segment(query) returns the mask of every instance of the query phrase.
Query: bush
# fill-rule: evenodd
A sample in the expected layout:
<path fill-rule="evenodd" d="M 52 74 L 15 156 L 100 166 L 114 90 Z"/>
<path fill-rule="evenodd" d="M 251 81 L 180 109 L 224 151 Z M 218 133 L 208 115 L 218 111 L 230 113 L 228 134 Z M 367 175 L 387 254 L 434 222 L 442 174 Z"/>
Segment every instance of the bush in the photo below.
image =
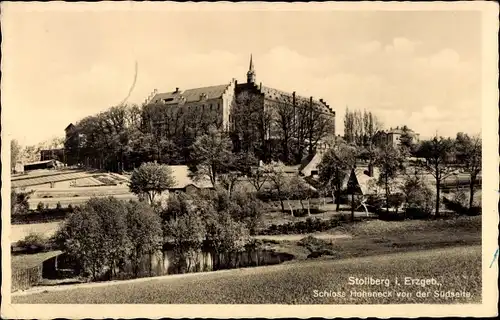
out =
<path fill-rule="evenodd" d="M 36 211 L 37 210 L 39 212 L 45 211 L 44 210 L 44 203 L 40 201 L 37 205 Z"/>
<path fill-rule="evenodd" d="M 35 253 L 49 250 L 50 248 L 49 240 L 43 236 L 39 234 L 35 233 L 29 233 L 24 239 L 17 242 L 17 246 L 28 253 Z"/>
<path fill-rule="evenodd" d="M 435 201 L 435 193 L 431 188 L 426 185 L 421 177 L 417 175 L 413 176 L 410 176 L 406 178 L 403 184 L 403 189 L 405 212 L 405 217 L 412 219 L 419 219 L 428 218 L 431 216 L 434 209 Z"/>
<path fill-rule="evenodd" d="M 344 219 L 342 215 L 338 215 L 340 216 L 327 220 L 323 220 L 316 218 L 308 218 L 304 221 L 293 222 L 289 222 L 284 224 L 276 225 L 274 224 L 263 230 L 260 230 L 259 234 L 269 235 L 288 234 L 301 234 L 308 233 L 325 231 L 336 227 L 340 225 L 342 219 Z"/>

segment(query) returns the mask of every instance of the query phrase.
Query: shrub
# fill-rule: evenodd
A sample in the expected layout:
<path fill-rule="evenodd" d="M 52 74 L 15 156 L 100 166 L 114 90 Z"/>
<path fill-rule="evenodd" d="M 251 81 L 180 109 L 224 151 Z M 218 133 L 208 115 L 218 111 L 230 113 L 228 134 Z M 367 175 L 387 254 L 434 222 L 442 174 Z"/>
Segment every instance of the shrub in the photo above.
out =
<path fill-rule="evenodd" d="M 44 203 L 40 201 L 37 205 L 37 206 L 36 210 L 40 212 L 44 211 Z"/>
<path fill-rule="evenodd" d="M 419 219 L 431 217 L 435 204 L 435 194 L 431 188 L 426 185 L 421 177 L 417 175 L 413 176 L 409 176 L 404 180 L 402 191 L 403 189 L 405 212 L 405 217 L 412 219 Z"/>
<path fill-rule="evenodd" d="M 50 248 L 49 240 L 43 236 L 39 234 L 35 233 L 30 233 L 23 239 L 17 242 L 17 246 L 22 249 L 29 253 L 34 253 L 49 250 Z"/>

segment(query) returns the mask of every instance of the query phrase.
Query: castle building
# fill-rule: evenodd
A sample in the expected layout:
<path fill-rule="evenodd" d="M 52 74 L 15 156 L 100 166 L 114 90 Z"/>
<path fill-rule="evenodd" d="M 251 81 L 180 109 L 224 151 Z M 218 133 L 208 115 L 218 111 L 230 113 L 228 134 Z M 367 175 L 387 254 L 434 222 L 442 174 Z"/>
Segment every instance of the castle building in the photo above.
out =
<path fill-rule="evenodd" d="M 193 114 L 203 119 L 208 119 L 217 127 L 226 130 L 233 128 L 237 119 L 234 107 L 247 96 L 251 96 L 252 104 L 263 112 L 267 112 L 275 119 L 278 106 L 288 106 L 294 113 L 294 117 L 298 118 L 302 110 L 309 110 L 301 114 L 319 114 L 330 122 L 329 132 L 331 136 L 335 136 L 335 111 L 322 99 L 317 100 L 312 97 L 304 97 L 292 92 L 288 92 L 268 87 L 256 82 L 256 72 L 253 61 L 253 57 L 251 56 L 246 79 L 246 83 L 238 83 L 234 78 L 226 84 L 182 90 L 178 88 L 170 92 L 159 92 L 155 89 L 144 102 L 143 107 L 156 106 L 163 107 L 162 111 L 164 118 L 151 120 L 150 125 L 156 127 L 163 125 L 167 122 L 167 118 L 179 118 L 179 115 Z M 269 126 L 266 134 L 268 138 L 273 138 L 275 131 L 279 129 L 276 123 Z"/>

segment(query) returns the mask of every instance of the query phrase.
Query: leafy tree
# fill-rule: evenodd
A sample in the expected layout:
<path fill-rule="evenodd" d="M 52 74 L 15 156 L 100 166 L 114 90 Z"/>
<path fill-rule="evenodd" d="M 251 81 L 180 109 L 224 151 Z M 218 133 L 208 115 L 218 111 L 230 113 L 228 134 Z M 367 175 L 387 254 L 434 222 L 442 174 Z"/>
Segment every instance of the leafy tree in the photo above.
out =
<path fill-rule="evenodd" d="M 163 242 L 163 233 L 161 219 L 153 210 L 151 207 L 142 202 L 131 201 L 127 205 L 127 234 L 130 241 L 131 248 L 130 255 L 130 260 L 132 264 L 135 276 L 138 277 L 140 262 L 142 257 L 147 254 L 151 254 L 160 249 Z"/>
<path fill-rule="evenodd" d="M 405 159 L 402 153 L 391 144 L 384 144 L 381 148 L 377 154 L 375 161 L 375 165 L 380 169 L 379 181 L 377 182 L 384 187 L 385 192 L 386 208 L 386 212 L 389 213 L 390 191 L 390 186 L 392 182 L 404 168 L 404 161 Z"/>
<path fill-rule="evenodd" d="M 190 259 L 194 254 L 200 251 L 205 235 L 205 227 L 202 219 L 200 215 L 193 211 L 190 211 L 185 214 L 176 218 L 166 221 L 164 225 L 164 234 L 167 242 L 171 242 L 174 246 L 174 250 L 176 253 L 177 260 L 174 262 L 177 266 L 179 272 L 183 272 L 190 269 L 190 263 L 192 259 Z"/>
<path fill-rule="evenodd" d="M 105 247 L 102 246 L 102 239 L 104 231 L 98 215 L 92 210 L 87 210 L 87 207 L 70 214 L 62 227 L 58 231 L 56 237 L 57 241 L 66 252 L 77 261 L 84 273 L 90 274 L 93 279 L 96 280 L 105 269 L 108 263 Z"/>
<path fill-rule="evenodd" d="M 429 216 L 432 212 L 434 204 L 432 200 L 434 195 L 432 191 L 425 183 L 425 178 L 422 176 L 417 168 L 414 172 L 410 172 L 406 174 L 402 186 L 402 192 L 404 197 L 405 213 L 411 209 L 417 209 L 421 211 L 425 216 Z"/>
<path fill-rule="evenodd" d="M 112 197 L 106 198 L 92 198 L 80 209 L 69 215 L 65 223 L 59 230 L 56 237 L 57 241 L 63 250 L 78 261 L 85 272 L 91 275 L 94 280 L 98 278 L 104 271 L 110 270 L 112 275 L 116 275 L 116 268 L 125 260 L 129 257 L 131 246 L 127 231 L 127 221 L 126 217 L 127 211 L 126 205 L 122 202 Z"/>
<path fill-rule="evenodd" d="M 176 219 L 190 212 L 192 205 L 192 200 L 190 196 L 185 193 L 180 193 L 178 194 L 172 193 L 168 198 L 167 202 L 164 208 L 161 209 L 160 216 L 164 222 L 169 220 Z"/>
<path fill-rule="evenodd" d="M 336 212 L 339 210 L 340 203 L 340 199 L 343 183 L 348 176 L 350 171 L 355 165 L 358 152 L 357 148 L 353 146 L 350 146 L 344 143 L 339 143 L 331 148 L 324 154 L 320 164 L 318 165 L 320 182 L 324 185 L 328 186 L 334 191 L 337 204 Z"/>
<path fill-rule="evenodd" d="M 456 139 L 457 155 L 457 159 L 463 170 L 468 174 L 470 179 L 469 186 L 470 190 L 469 203 L 469 210 L 473 205 L 476 182 L 478 176 L 482 169 L 482 141 L 479 135 L 472 137 L 466 134 L 458 133 Z"/>
<path fill-rule="evenodd" d="M 149 202 L 152 204 L 156 196 L 174 186 L 176 182 L 171 170 L 168 166 L 154 163 L 145 163 L 133 171 L 130 181 L 129 187 L 131 192 L 140 196 L 147 195 Z"/>
<path fill-rule="evenodd" d="M 101 237 L 101 245 L 104 249 L 108 266 L 111 270 L 112 274 L 116 276 L 116 267 L 129 256 L 130 248 L 130 240 L 127 233 L 127 221 L 126 217 L 127 209 L 125 203 L 113 197 L 109 197 L 107 198 L 92 198 L 87 202 L 85 207 L 83 210 L 93 211 L 97 214 L 103 233 Z"/>
<path fill-rule="evenodd" d="M 194 166 L 191 170 L 195 179 L 200 179 L 208 176 L 212 184 L 215 186 L 218 181 L 219 175 L 228 171 L 229 167 L 234 161 L 234 157 L 231 151 L 231 141 L 226 134 L 211 127 L 209 133 L 198 137 L 192 147 L 192 157 Z"/>
<path fill-rule="evenodd" d="M 435 181 L 436 194 L 435 211 L 436 217 L 439 217 L 440 200 L 440 191 L 442 182 L 448 177 L 456 172 L 454 165 L 454 145 L 452 139 L 440 137 L 435 136 L 432 140 L 423 141 L 418 152 L 419 156 L 426 160 L 417 163 L 426 171 L 434 177 Z"/>
<path fill-rule="evenodd" d="M 243 222 L 245 224 L 251 235 L 255 234 L 257 229 L 261 222 L 262 216 L 263 203 L 259 200 L 253 195 L 247 193 L 241 192 L 236 192 L 231 195 L 230 204 L 227 208 L 232 217 L 237 221 Z"/>
<path fill-rule="evenodd" d="M 239 252 L 242 251 L 250 239 L 248 230 L 242 222 L 237 221 L 231 217 L 230 213 L 226 211 L 217 214 L 210 219 L 206 219 L 206 238 L 208 243 L 218 257 L 219 257 L 222 252 L 227 258 L 226 263 L 229 262 L 231 253 Z"/>

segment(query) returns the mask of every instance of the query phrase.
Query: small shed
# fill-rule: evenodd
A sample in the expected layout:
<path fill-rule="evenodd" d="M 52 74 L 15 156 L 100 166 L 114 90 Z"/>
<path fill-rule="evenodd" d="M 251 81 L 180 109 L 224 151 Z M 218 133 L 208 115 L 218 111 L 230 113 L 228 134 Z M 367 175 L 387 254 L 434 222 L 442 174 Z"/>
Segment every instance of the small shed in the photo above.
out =
<path fill-rule="evenodd" d="M 55 160 L 50 160 L 40 161 L 24 164 L 24 171 L 38 170 L 43 169 L 50 169 L 60 167 L 62 166 L 62 162 Z"/>
<path fill-rule="evenodd" d="M 44 278 L 56 273 L 57 267 L 57 257 L 64 253 L 58 250 L 56 251 L 45 252 L 33 254 L 13 255 L 11 263 L 12 268 L 11 285 L 11 291 L 24 290 L 37 285 Z"/>

